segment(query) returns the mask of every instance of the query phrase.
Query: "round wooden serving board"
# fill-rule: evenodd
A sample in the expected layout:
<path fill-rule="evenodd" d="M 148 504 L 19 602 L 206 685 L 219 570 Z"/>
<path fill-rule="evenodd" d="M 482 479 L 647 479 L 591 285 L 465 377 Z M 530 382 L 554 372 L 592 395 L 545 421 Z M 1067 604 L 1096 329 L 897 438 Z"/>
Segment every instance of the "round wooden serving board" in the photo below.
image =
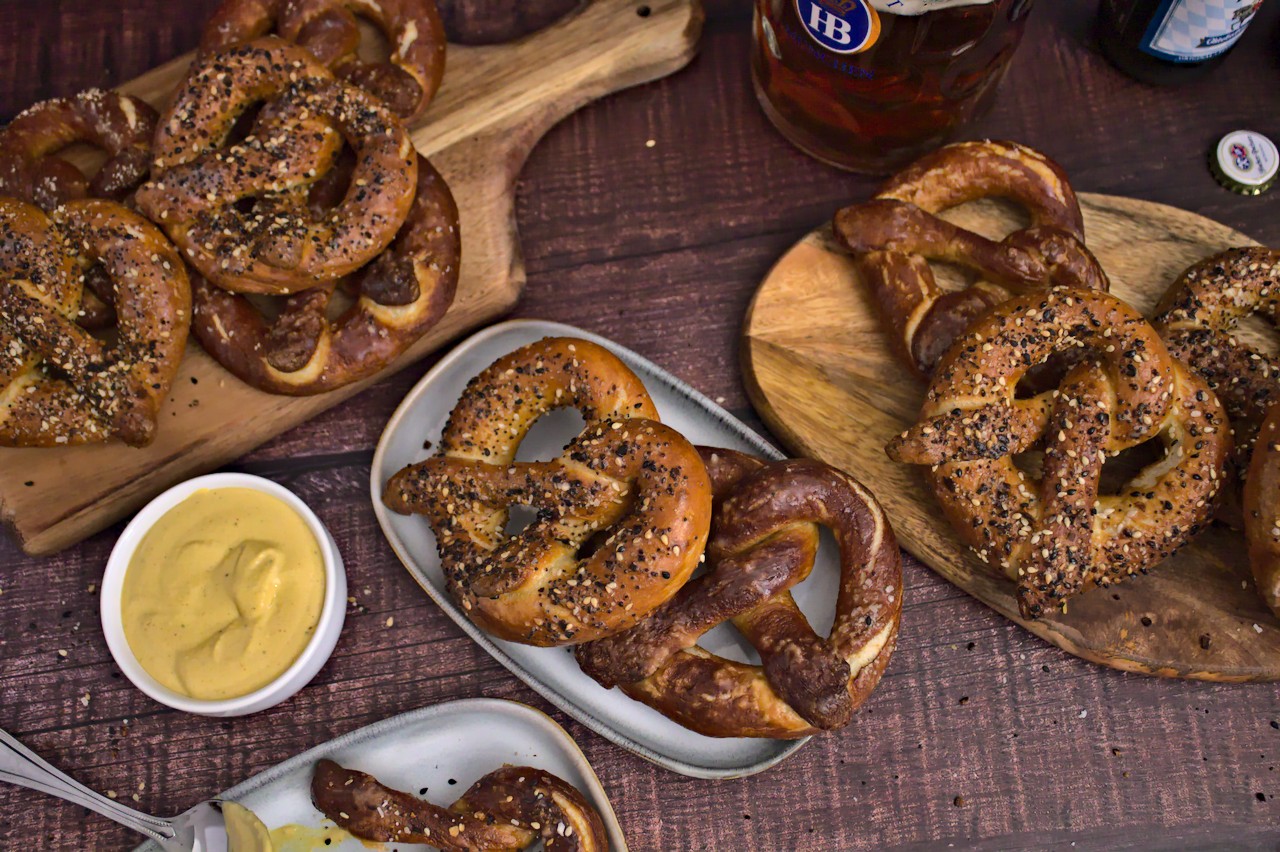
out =
<path fill-rule="evenodd" d="M 860 287 L 850 260 L 825 226 L 807 236 L 780 259 L 757 291 L 744 323 L 742 357 L 746 387 L 761 416 L 794 453 L 818 458 L 851 472 L 873 489 L 886 508 L 902 545 L 940 575 L 1010 619 L 1074 655 L 1108 666 L 1153 675 L 1223 681 L 1280 681 L 1280 622 L 1261 602 L 1249 571 L 1243 535 L 1217 524 L 1152 573 L 1107 589 L 1095 589 L 1071 601 L 1067 611 L 1031 621 L 1019 617 L 1013 583 L 980 562 L 954 535 L 927 492 L 917 469 L 890 461 L 882 449 L 888 440 L 915 421 L 926 389 L 894 358 L 881 331 L 873 298 Z M 1214 221 L 1180 209 L 1128 198 L 1088 194 L 1081 196 L 1088 244 L 1111 277 L 1112 292 L 1148 313 L 1172 280 L 1192 262 L 1230 246 L 1255 244 L 1250 238 Z M 946 218 L 995 239 L 1024 224 L 1013 210 L 999 202 L 980 202 L 955 209 Z M 935 270 L 943 288 L 960 285 L 959 272 L 939 265 Z"/>

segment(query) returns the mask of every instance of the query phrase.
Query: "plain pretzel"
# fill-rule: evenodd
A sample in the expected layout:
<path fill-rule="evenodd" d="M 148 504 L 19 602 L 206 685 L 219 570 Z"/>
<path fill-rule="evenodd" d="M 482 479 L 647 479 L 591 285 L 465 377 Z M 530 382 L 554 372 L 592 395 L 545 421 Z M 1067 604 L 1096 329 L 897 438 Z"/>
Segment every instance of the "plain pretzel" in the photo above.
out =
<path fill-rule="evenodd" d="M 1083 224 L 1078 202 L 1061 167 L 1040 152 L 1012 142 L 984 141 L 952 144 L 926 155 L 889 180 L 871 201 L 839 210 L 833 224 L 836 236 L 854 255 L 856 271 L 878 302 L 881 322 L 897 355 L 919 376 L 927 378 L 947 348 L 982 312 L 1016 294 L 1039 287 L 1066 286 L 1107 291 L 1109 284 L 1097 261 L 1083 245 Z M 1032 224 L 996 242 L 952 224 L 936 215 L 949 208 L 986 197 L 1005 198 L 1024 208 Z M 967 289 L 946 293 L 936 284 L 930 260 L 958 264 L 978 274 L 980 279 Z"/>
<path fill-rule="evenodd" d="M 546 771 L 526 766 L 505 766 L 483 776 L 446 809 L 404 792 L 385 786 L 369 775 L 325 759 L 318 761 L 311 782 L 312 799 L 317 808 L 340 827 L 364 841 L 399 844 L 425 844 L 445 852 L 515 852 L 541 840 L 546 852 L 606 852 L 610 846 L 600 815 L 582 793 L 567 782 Z"/>
<path fill-rule="evenodd" d="M 707 736 L 797 738 L 845 726 L 878 683 L 894 649 L 902 604 L 901 558 L 889 521 L 874 497 L 849 475 L 816 461 L 806 459 L 768 463 L 725 449 L 700 448 L 712 480 L 716 503 L 712 536 L 707 549 L 709 572 L 687 583 L 677 595 L 638 625 L 622 633 L 576 647 L 582 669 L 605 687 L 620 686 L 626 694 L 651 706 L 685 726 Z M 788 591 L 809 576 L 818 547 L 818 524 L 830 527 L 840 548 L 841 574 L 835 620 L 829 638 L 818 637 Z M 729 619 L 760 653 L 763 665 L 744 664 L 711 654 L 695 644 L 704 633 Z"/>

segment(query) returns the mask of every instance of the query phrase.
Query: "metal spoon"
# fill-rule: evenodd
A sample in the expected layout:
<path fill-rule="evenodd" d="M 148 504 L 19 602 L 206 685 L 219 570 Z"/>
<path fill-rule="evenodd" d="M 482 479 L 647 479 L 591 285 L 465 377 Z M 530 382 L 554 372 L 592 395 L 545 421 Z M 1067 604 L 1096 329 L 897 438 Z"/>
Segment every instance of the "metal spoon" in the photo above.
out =
<path fill-rule="evenodd" d="M 228 836 L 220 801 L 205 801 L 172 819 L 164 819 L 144 814 L 90 790 L 54 768 L 7 733 L 0 729 L 0 780 L 46 793 L 86 807 L 155 841 L 164 852 L 228 852 Z"/>

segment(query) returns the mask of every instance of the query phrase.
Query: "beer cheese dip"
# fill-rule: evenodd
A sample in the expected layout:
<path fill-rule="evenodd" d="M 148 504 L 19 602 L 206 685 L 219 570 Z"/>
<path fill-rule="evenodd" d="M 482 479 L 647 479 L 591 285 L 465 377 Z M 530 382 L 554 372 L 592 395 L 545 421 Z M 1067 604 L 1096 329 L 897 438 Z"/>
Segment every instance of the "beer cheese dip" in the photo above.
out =
<path fill-rule="evenodd" d="M 228 852 L 274 852 L 273 842 L 264 824 L 252 811 L 234 802 L 222 802 L 222 811 L 225 819 L 228 838 Z"/>
<path fill-rule="evenodd" d="M 320 546 L 305 520 L 290 506 L 275 496 L 250 488 L 230 487 L 197 491 L 164 514 L 146 534 L 132 556 L 123 581 L 121 609 L 125 638 L 143 670 L 168 689 L 197 700 L 224 700 L 248 695 L 276 680 L 301 655 L 317 628 L 325 594 L 325 569 Z"/>

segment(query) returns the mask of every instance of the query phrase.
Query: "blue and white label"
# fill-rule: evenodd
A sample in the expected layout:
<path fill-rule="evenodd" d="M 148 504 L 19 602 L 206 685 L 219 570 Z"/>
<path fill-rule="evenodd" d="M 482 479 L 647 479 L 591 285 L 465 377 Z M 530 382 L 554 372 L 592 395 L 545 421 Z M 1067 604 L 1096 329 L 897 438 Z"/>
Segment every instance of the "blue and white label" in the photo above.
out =
<path fill-rule="evenodd" d="M 1201 62 L 1228 51 L 1243 33 L 1261 6 L 1262 0 L 1165 0 L 1154 16 L 1141 45 L 1145 52 L 1158 58 L 1176 62 Z"/>
<path fill-rule="evenodd" d="M 794 0 L 800 22 L 810 37 L 818 44 L 829 51 L 839 54 L 851 54 L 865 50 L 874 44 L 880 34 L 880 22 L 876 11 L 867 0 Z"/>

